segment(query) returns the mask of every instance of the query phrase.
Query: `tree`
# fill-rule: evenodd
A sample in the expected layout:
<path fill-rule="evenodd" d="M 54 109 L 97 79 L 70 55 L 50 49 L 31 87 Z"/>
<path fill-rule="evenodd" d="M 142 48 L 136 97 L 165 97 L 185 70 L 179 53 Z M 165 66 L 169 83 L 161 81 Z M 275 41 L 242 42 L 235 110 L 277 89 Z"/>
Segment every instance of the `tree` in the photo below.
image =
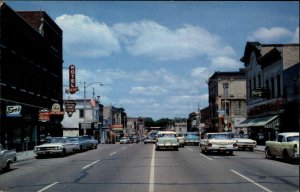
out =
<path fill-rule="evenodd" d="M 144 117 L 144 123 L 145 127 L 155 127 L 156 126 L 156 122 L 150 117 L 146 117 L 145 119 Z"/>

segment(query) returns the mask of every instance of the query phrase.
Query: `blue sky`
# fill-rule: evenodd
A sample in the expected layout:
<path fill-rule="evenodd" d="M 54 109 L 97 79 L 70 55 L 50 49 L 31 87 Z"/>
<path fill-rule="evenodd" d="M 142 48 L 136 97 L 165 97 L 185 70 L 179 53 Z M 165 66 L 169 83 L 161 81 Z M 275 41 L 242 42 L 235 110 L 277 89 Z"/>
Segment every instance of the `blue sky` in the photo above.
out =
<path fill-rule="evenodd" d="M 258 41 L 262 43 L 299 43 L 299 2 L 287 1 L 278 2 L 267 1 L 241 2 L 215 1 L 208 2 L 192 1 L 129 1 L 125 2 L 117 1 L 6 1 L 9 6 L 17 11 L 29 11 L 44 10 L 60 27 L 63 31 L 63 47 L 64 67 L 74 64 L 77 70 L 76 79 L 80 91 L 70 97 L 75 98 L 83 98 L 83 82 L 91 83 L 96 81 L 103 82 L 104 86 L 91 85 L 87 87 L 87 97 L 91 99 L 94 86 L 96 95 L 100 95 L 101 103 L 105 105 L 113 104 L 117 107 L 124 107 L 129 117 L 151 117 L 156 120 L 162 118 L 187 117 L 190 112 L 197 110 L 198 101 L 201 108 L 208 106 L 208 91 L 206 80 L 216 71 L 237 71 L 244 66 L 240 61 L 247 41 Z M 64 69 L 64 84 L 68 85 L 68 70 Z M 64 95 L 65 99 L 69 95 Z"/>

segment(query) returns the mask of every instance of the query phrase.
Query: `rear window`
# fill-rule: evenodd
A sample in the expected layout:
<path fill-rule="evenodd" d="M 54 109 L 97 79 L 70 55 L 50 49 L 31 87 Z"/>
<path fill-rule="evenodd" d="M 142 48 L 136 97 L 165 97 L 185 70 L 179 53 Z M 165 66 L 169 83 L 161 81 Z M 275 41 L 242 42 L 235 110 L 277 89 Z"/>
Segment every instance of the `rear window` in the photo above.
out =
<path fill-rule="evenodd" d="M 176 134 L 175 134 L 161 133 L 163 134 L 158 134 L 158 137 L 161 137 L 159 138 L 163 137 L 167 137 L 176 138 Z"/>
<path fill-rule="evenodd" d="M 287 142 L 298 141 L 299 141 L 299 136 L 290 136 L 292 137 L 287 137 Z"/>

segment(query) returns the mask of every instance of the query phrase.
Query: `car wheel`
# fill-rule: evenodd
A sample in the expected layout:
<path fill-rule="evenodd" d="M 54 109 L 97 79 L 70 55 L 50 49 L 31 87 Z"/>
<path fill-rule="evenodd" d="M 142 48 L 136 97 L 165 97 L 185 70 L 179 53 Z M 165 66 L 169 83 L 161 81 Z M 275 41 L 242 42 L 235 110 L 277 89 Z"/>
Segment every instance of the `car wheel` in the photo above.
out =
<path fill-rule="evenodd" d="M 288 153 L 287 150 L 284 150 L 283 153 L 284 160 L 287 162 L 290 162 L 291 160 L 291 158 Z"/>
<path fill-rule="evenodd" d="M 155 150 L 158 151 L 159 151 L 159 147 L 156 147 Z"/>
<path fill-rule="evenodd" d="M 63 148 L 61 155 L 63 158 L 65 156 L 66 152 L 65 148 L 64 150 Z"/>
<path fill-rule="evenodd" d="M 231 155 L 233 155 L 233 151 L 229 151 L 229 155 L 233 156 Z"/>
<path fill-rule="evenodd" d="M 11 167 L 11 162 L 7 162 L 7 164 L 5 168 L 5 171 L 9 171 Z"/>
<path fill-rule="evenodd" d="M 174 150 L 177 151 L 180 149 L 178 147 L 174 147 Z"/>
<path fill-rule="evenodd" d="M 249 151 L 253 151 L 254 149 L 253 148 L 249 148 Z"/>
<path fill-rule="evenodd" d="M 273 159 L 277 156 L 272 155 L 270 149 L 267 147 L 265 150 L 265 155 L 267 159 Z"/>

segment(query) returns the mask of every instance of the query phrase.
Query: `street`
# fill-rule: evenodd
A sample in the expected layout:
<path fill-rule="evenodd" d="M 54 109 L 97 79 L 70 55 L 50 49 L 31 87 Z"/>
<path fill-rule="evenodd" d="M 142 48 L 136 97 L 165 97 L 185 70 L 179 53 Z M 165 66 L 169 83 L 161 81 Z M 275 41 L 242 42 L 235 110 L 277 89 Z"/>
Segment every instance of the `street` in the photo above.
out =
<path fill-rule="evenodd" d="M 129 191 L 144 192 L 168 192 L 187 191 L 191 192 L 196 191 L 252 191 L 299 191 L 299 165 L 291 163 L 287 163 L 279 159 L 273 160 L 266 159 L 263 152 L 236 151 L 233 156 L 218 154 L 205 155 L 200 152 L 199 146 L 186 146 L 178 151 L 171 151 L 167 150 L 157 151 L 154 150 L 154 145 L 141 143 L 139 144 L 114 144 L 98 145 L 97 149 L 71 155 L 64 157 L 60 157 L 37 159 L 32 159 L 15 163 L 10 171 L 0 175 L 0 191 L 48 191 L 104 191 L 125 192 Z"/>

